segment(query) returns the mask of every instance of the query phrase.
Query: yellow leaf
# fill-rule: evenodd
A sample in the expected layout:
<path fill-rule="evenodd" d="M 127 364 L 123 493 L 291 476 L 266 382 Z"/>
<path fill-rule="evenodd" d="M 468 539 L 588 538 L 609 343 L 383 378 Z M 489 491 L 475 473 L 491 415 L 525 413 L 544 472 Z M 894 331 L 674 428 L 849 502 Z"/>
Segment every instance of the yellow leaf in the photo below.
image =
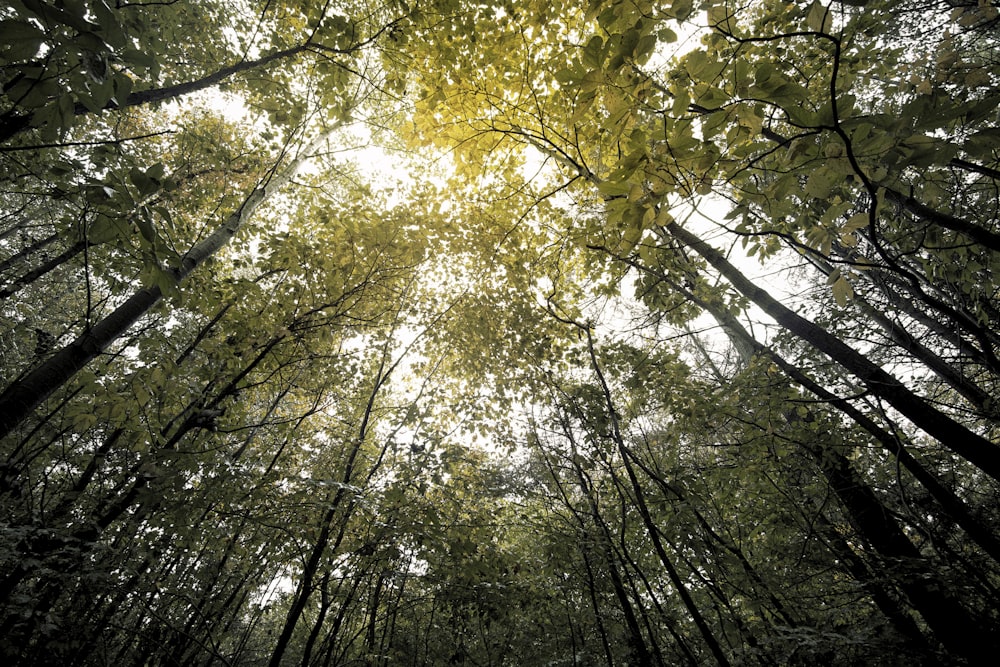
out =
<path fill-rule="evenodd" d="M 849 282 L 842 276 L 833 283 L 832 288 L 833 295 L 838 305 L 845 306 L 853 297 L 853 289 Z"/>
<path fill-rule="evenodd" d="M 850 233 L 866 227 L 869 222 L 869 217 L 868 213 L 859 213 L 850 217 L 844 225 L 842 231 L 844 233 Z"/>

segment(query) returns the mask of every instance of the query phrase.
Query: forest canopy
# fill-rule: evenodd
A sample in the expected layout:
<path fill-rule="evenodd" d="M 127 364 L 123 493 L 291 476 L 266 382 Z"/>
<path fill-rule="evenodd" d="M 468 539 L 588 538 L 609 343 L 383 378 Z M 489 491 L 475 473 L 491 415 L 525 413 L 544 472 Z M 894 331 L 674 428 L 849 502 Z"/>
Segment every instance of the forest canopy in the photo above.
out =
<path fill-rule="evenodd" d="M 0 655 L 6 665 L 387 665 L 989 665 L 1000 650 L 1000 7 L 994 0 L 630 0 L 469 2 L 465 0 L 8 0 L 0 10 Z"/>

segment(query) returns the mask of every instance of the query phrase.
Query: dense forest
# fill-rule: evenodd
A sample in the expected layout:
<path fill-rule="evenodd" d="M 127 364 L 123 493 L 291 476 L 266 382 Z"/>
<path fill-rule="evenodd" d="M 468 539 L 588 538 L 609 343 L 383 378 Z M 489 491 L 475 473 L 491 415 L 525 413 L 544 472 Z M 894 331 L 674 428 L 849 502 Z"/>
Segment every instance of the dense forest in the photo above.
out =
<path fill-rule="evenodd" d="M 6 0 L 0 10 L 0 654 L 3 665 L 148 666 L 994 665 L 1000 644 L 1000 8 L 991 0 Z"/>

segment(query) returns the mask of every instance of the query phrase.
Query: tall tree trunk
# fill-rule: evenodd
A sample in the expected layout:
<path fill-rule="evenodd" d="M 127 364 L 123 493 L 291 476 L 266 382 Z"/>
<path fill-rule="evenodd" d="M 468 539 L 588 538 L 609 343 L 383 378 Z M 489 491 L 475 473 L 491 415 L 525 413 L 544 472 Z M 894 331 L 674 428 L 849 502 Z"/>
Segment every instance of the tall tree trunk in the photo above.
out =
<path fill-rule="evenodd" d="M 587 500 L 587 513 L 597 534 L 600 552 L 614 592 L 625 621 L 627 639 L 630 655 L 628 664 L 640 667 L 647 667 L 653 665 L 652 656 L 643 637 L 638 619 L 632 606 L 632 602 L 625 588 L 614 552 L 611 531 L 603 517 L 597 499 L 593 496 L 592 484 L 579 462 L 578 450 L 571 426 L 564 422 L 562 426 L 564 436 L 571 445 L 572 465 L 577 478 L 578 488 Z"/>
<path fill-rule="evenodd" d="M 836 361 L 863 382 L 872 394 L 885 400 L 920 428 L 957 454 L 980 469 L 994 479 L 1000 482 L 1000 447 L 938 410 L 904 386 L 899 380 L 833 335 L 797 314 L 779 302 L 763 289 L 757 286 L 725 258 L 723 254 L 694 234 L 672 221 L 663 228 L 665 232 L 693 250 L 710 264 L 743 295 L 773 318 L 790 333 Z"/>
<path fill-rule="evenodd" d="M 722 667 L 729 667 L 730 663 L 721 644 L 701 612 L 668 554 L 660 538 L 659 530 L 649 510 L 644 491 L 639 483 L 631 457 L 623 437 L 618 414 L 607 382 L 596 355 L 592 332 L 589 327 L 574 323 L 585 334 L 591 366 L 597 377 L 611 425 L 611 434 L 623 463 L 637 508 L 645 528 L 659 559 L 675 589 L 717 663 Z"/>
<path fill-rule="evenodd" d="M 87 245 L 87 241 L 78 241 L 56 256 L 51 258 L 35 268 L 23 274 L 9 283 L 6 287 L 0 290 L 0 299 L 5 299 L 15 294 L 41 277 L 52 271 L 82 252 Z"/>
<path fill-rule="evenodd" d="M 44 238 L 35 241 L 21 250 L 0 262 L 0 273 L 4 272 L 16 265 L 28 257 L 44 248 L 57 240 L 61 236 L 57 233 L 54 233 Z M 4 236 L 0 234 L 0 240 Z M 16 231 L 16 226 L 13 231 Z"/>
<path fill-rule="evenodd" d="M 283 626 L 272 652 L 269 663 L 269 667 L 279 667 L 301 616 L 315 588 L 314 582 L 319 572 L 320 563 L 328 548 L 336 514 L 347 496 L 346 487 L 354 480 L 354 472 L 357 459 L 367 438 L 377 399 L 387 380 L 402 358 L 389 365 L 387 357 L 387 350 L 378 369 L 372 390 L 368 397 L 360 422 L 357 435 L 352 443 L 341 479 L 341 485 L 337 490 L 321 520 L 320 532 L 309 553 L 309 557 L 304 566 Z M 342 520 L 342 527 L 347 520 L 346 515 Z M 340 536 L 345 533 L 341 529 Z"/>
<path fill-rule="evenodd" d="M 154 284 L 141 288 L 110 314 L 19 380 L 6 388 L 0 396 L 0 438 L 9 434 L 30 416 L 39 405 L 115 341 L 161 300 L 162 294 L 160 287 Z M 259 206 L 289 182 L 309 157 L 312 151 L 325 139 L 325 135 L 311 144 L 277 176 L 273 174 L 247 197 L 238 210 L 231 215 L 214 232 L 191 248 L 171 272 L 173 278 L 179 285 L 196 269 L 228 243 L 245 224 Z"/>
<path fill-rule="evenodd" d="M 103 106 L 102 110 L 111 110 L 120 109 L 169 100 L 213 87 L 235 75 L 263 67 L 275 61 L 295 56 L 313 47 L 308 42 L 276 52 L 252 61 L 243 61 L 220 69 L 198 79 L 160 88 L 132 92 L 120 103 L 112 99 Z M 18 114 L 10 117 L 0 125 L 0 144 L 6 142 L 29 128 L 32 116 L 28 114 Z M 77 116 L 92 113 L 84 104 L 77 103 L 72 112 Z"/>
<path fill-rule="evenodd" d="M 953 597 L 946 594 L 946 584 L 938 580 L 927 568 L 927 560 L 912 543 L 898 524 L 869 487 L 860 480 L 845 457 L 828 449 L 804 443 L 804 447 L 810 452 L 848 513 L 851 523 L 861 538 L 868 543 L 885 563 L 881 574 L 896 583 L 927 623 L 938 640 L 954 657 L 963 659 L 970 665 L 993 665 L 992 658 L 1000 648 L 988 628 L 981 627 L 974 617 Z"/>
<path fill-rule="evenodd" d="M 801 446 L 810 454 L 845 509 L 856 532 L 878 555 L 886 564 L 881 575 L 901 589 L 943 646 L 954 656 L 967 660 L 969 664 L 981 664 L 982 649 L 994 643 L 986 638 L 986 628 L 980 628 L 974 617 L 957 600 L 945 593 L 946 587 L 930 573 L 925 556 L 915 547 L 891 513 L 881 502 L 869 486 L 860 479 L 845 456 L 831 447 L 811 442 L 801 442 Z M 720 308 L 711 307 L 710 311 L 718 320 L 729 336 L 741 339 L 738 347 L 745 350 L 749 348 L 759 351 L 763 346 L 751 337 L 732 316 Z M 791 423 L 802 420 L 796 414 L 788 413 L 784 417 Z M 900 630 L 912 633 L 912 628 L 905 624 Z M 773 358 L 778 355 L 765 353 Z M 1000 649 L 998 645 L 990 650 Z"/>
<path fill-rule="evenodd" d="M 847 400 L 832 393 L 775 351 L 756 340 L 729 311 L 717 304 L 704 300 L 677 284 L 671 285 L 713 316 L 745 361 L 755 354 L 769 358 L 792 380 L 816 396 L 842 412 L 877 440 L 924 488 L 940 505 L 947 515 L 952 519 L 987 553 L 1000 564 L 1000 540 L 991 528 L 975 517 L 964 500 L 940 481 L 913 456 L 898 435 L 889 432 Z"/>

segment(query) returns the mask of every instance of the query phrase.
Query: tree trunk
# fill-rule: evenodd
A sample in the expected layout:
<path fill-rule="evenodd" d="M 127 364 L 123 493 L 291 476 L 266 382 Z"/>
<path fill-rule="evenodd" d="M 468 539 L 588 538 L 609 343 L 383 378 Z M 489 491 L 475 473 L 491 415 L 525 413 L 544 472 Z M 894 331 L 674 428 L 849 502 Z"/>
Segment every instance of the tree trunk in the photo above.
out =
<path fill-rule="evenodd" d="M 700 255 L 734 286 L 737 291 L 749 299 L 791 333 L 836 361 L 863 382 L 872 394 L 885 400 L 920 428 L 957 454 L 980 469 L 994 479 L 1000 482 L 1000 448 L 940 411 L 905 387 L 899 380 L 833 335 L 790 310 L 752 282 L 727 260 L 723 254 L 680 225 L 672 222 L 664 227 L 665 231 Z"/>
<path fill-rule="evenodd" d="M 598 379 L 611 425 L 611 433 L 623 463 L 641 519 L 659 559 L 675 589 L 717 663 L 722 667 L 730 667 L 730 663 L 723 648 L 692 597 L 662 543 L 659 532 L 646 503 L 645 494 L 639 482 L 627 447 L 621 432 L 618 414 L 615 408 L 611 392 L 597 358 L 590 328 L 577 326 L 582 329 L 586 337 L 591 365 Z"/>
<path fill-rule="evenodd" d="M 6 388 L 0 396 L 0 439 L 9 434 L 30 416 L 39 405 L 114 342 L 161 300 L 162 294 L 160 287 L 154 284 L 141 288 L 110 314 L 19 380 Z M 314 142 L 278 176 L 271 176 L 248 196 L 240 208 L 210 235 L 192 247 L 181 260 L 180 265 L 171 271 L 173 278 L 179 285 L 197 268 L 231 240 L 261 204 L 287 184 L 306 160 L 312 151 L 326 136 Z"/>
<path fill-rule="evenodd" d="M 307 43 L 276 52 L 253 61 L 243 61 L 218 70 L 201 78 L 164 87 L 133 92 L 127 96 L 123 102 L 119 103 L 112 99 L 104 105 L 103 110 L 111 110 L 120 109 L 168 100 L 212 87 L 237 74 L 259 68 L 278 60 L 293 57 L 309 49 L 311 45 Z M 10 117 L 0 125 L 0 145 L 30 128 L 32 115 L 28 114 L 19 114 Z M 92 112 L 85 106 L 77 102 L 74 107 L 74 115 L 79 116 Z"/>
<path fill-rule="evenodd" d="M 328 509 L 322 518 L 320 533 L 314 543 L 292 600 L 281 632 L 275 644 L 269 663 L 269 667 L 279 667 L 297 624 L 315 587 L 313 582 L 318 574 L 321 561 L 329 545 L 334 519 L 339 508 L 346 496 L 345 488 L 350 484 L 354 477 L 354 468 L 362 447 L 367 437 L 375 406 L 375 402 L 382 388 L 398 362 L 392 364 L 386 370 L 387 360 L 384 356 L 376 375 L 376 379 L 363 413 L 358 430 L 347 459 L 341 481 L 341 485 L 334 496 L 327 504 Z M 348 520 L 345 515 L 342 525 Z M 340 533 L 341 538 L 344 533 L 343 528 Z"/>

